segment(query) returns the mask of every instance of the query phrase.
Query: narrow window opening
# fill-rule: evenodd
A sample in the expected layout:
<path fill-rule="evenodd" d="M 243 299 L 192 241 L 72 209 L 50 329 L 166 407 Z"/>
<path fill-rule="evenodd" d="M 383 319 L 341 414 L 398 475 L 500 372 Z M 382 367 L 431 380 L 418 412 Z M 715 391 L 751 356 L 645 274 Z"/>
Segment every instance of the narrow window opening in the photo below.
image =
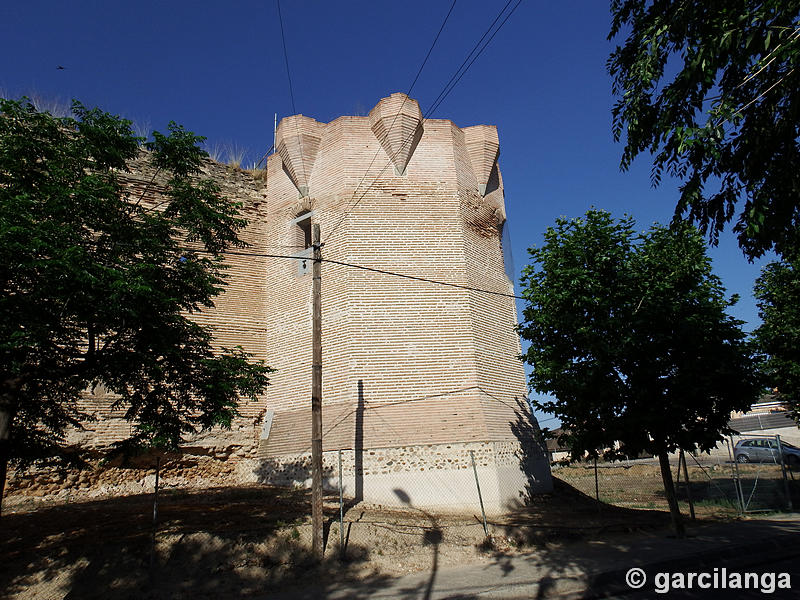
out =
<path fill-rule="evenodd" d="M 312 227 L 313 211 L 304 211 L 291 221 L 291 227 L 290 238 L 296 249 L 294 253 L 297 258 L 298 276 L 306 275 L 309 271 L 312 254 Z"/>
<path fill-rule="evenodd" d="M 307 212 L 300 215 L 296 220 L 296 226 L 297 228 L 296 233 L 297 245 L 302 247 L 304 249 L 309 249 L 312 245 L 312 232 L 311 213 Z"/>

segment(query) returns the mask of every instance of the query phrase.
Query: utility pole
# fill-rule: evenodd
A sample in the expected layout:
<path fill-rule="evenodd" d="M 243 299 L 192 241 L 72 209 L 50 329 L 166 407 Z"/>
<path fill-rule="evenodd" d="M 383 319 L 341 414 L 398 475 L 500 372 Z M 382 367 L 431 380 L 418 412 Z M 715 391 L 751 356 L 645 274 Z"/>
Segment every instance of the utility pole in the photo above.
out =
<path fill-rule="evenodd" d="M 320 561 L 323 556 L 323 515 L 322 492 L 322 363 L 321 326 L 321 252 L 320 229 L 319 224 L 312 224 L 312 233 L 313 263 L 312 268 L 313 277 L 312 282 L 313 307 L 312 326 L 312 550 L 315 558 Z"/>
<path fill-rule="evenodd" d="M 277 153 L 277 146 L 276 148 L 277 140 L 277 113 L 274 113 L 274 117 L 273 138 L 273 153 Z"/>

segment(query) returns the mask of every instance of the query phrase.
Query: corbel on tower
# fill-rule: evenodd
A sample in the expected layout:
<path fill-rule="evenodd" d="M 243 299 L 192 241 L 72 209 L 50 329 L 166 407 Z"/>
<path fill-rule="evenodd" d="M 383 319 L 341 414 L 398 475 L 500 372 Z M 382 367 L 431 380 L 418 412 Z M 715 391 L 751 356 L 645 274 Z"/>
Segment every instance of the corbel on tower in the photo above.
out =
<path fill-rule="evenodd" d="M 281 158 L 284 167 L 291 180 L 299 192 L 301 198 L 307 197 L 309 193 L 309 179 L 319 150 L 324 124 L 303 115 L 292 115 L 282 119 L 276 130 L 276 149 Z"/>
<path fill-rule="evenodd" d="M 463 128 L 466 148 L 477 180 L 480 196 L 485 196 L 488 184 L 499 157 L 499 144 L 497 127 L 488 125 L 479 125 Z"/>
<path fill-rule="evenodd" d="M 371 129 L 395 167 L 395 175 L 405 175 L 406 168 L 423 134 L 423 117 L 417 101 L 402 93 L 395 93 L 388 97 L 381 99 L 368 115 Z"/>

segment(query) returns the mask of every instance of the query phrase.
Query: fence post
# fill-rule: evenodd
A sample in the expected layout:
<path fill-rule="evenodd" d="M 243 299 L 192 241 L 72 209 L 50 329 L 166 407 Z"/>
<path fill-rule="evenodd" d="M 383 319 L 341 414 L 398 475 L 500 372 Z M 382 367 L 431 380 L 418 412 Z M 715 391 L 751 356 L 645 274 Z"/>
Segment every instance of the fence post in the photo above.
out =
<path fill-rule="evenodd" d="M 732 463 L 731 470 L 735 491 L 740 509 L 740 515 L 745 515 L 746 510 L 738 469 L 738 463 L 735 458 L 733 450 L 734 445 L 732 436 L 729 436 L 729 440 L 727 440 L 729 452 L 729 457 Z"/>
<path fill-rule="evenodd" d="M 691 488 L 685 456 L 684 450 L 682 448 L 680 451 L 679 464 L 679 471 L 682 462 L 684 473 L 685 487 L 686 489 L 690 512 L 690 517 L 693 521 L 696 519 L 694 505 L 692 497 Z"/>
<path fill-rule="evenodd" d="M 154 572 L 156 553 L 156 537 L 158 514 L 158 496 L 159 486 L 160 464 L 160 457 L 156 456 L 155 482 L 153 504 L 152 533 L 151 536 L 151 548 L 150 565 L 151 577 L 154 576 Z"/>
<path fill-rule="evenodd" d="M 474 457 L 474 452 L 470 449 L 470 455 L 479 498 L 485 535 L 485 536 L 489 537 L 484 507 L 479 481 L 477 473 L 476 465 Z"/>
<path fill-rule="evenodd" d="M 594 459 L 594 473 L 595 485 L 596 499 L 599 512 L 601 507 L 599 496 L 599 486 L 598 469 L 597 456 Z"/>
<path fill-rule="evenodd" d="M 343 560 L 345 554 L 344 541 L 343 518 L 343 496 L 342 467 L 342 452 L 341 448 L 338 452 L 338 461 L 339 483 L 339 503 L 340 521 L 339 525 L 340 543 L 340 555 Z"/>
<path fill-rule="evenodd" d="M 782 476 L 784 485 L 784 489 L 786 494 L 787 500 L 788 511 L 793 511 L 793 505 L 791 497 L 786 473 L 785 462 L 782 450 L 782 445 L 780 435 L 776 435 L 777 443 L 781 462 Z"/>

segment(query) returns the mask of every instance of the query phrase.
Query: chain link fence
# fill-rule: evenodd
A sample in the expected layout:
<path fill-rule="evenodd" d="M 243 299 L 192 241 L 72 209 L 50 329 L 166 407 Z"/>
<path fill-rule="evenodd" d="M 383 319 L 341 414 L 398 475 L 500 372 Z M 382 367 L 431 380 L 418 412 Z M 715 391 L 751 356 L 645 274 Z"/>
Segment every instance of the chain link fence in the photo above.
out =
<path fill-rule="evenodd" d="M 128 465 L 95 463 L 83 470 L 32 469 L 10 475 L 3 505 L 1 551 L 6 560 L 0 575 L 4 598 L 164 597 L 169 598 L 237 597 L 260 593 L 266 588 L 302 583 L 301 574 L 313 564 L 309 456 L 271 464 L 269 460 L 221 460 L 212 456 L 142 456 Z M 338 581 L 371 576 L 375 572 L 394 575 L 472 561 L 495 543 L 481 549 L 489 534 L 502 541 L 507 531 L 501 512 L 524 504 L 526 479 L 519 467 L 521 457 L 491 443 L 431 445 L 425 458 L 377 449 L 324 452 L 324 565 Z"/>
<path fill-rule="evenodd" d="M 311 552 L 311 495 L 307 486 L 308 457 L 274 466 L 294 483 L 267 482 L 263 460 L 223 460 L 210 456 L 142 456 L 129 465 L 95 463 L 82 471 L 40 469 L 11 475 L 4 499 L 0 551 L 6 559 L 0 573 L 0 587 L 7 598 L 194 598 L 242 597 L 278 587 L 304 584 L 304 575 L 314 564 Z M 517 548 L 549 541 L 608 535 L 609 529 L 664 525 L 665 519 L 654 521 L 648 511 L 617 509 L 598 514 L 594 500 L 557 481 L 555 492 L 529 497 L 529 486 L 542 483 L 530 480 L 518 465 L 528 459 L 518 444 L 516 451 L 490 443 L 431 446 L 424 465 L 393 451 L 391 461 L 379 449 L 365 450 L 361 459 L 351 450 L 325 452 L 324 536 L 325 552 L 321 572 L 329 573 L 332 581 L 386 577 L 486 559 Z M 358 484 L 359 468 L 364 480 Z"/>
<path fill-rule="evenodd" d="M 800 451 L 780 439 L 779 435 L 760 434 L 738 434 L 725 439 L 709 454 L 678 454 L 671 456 L 671 466 L 677 495 L 682 512 L 702 517 L 793 510 L 800 500 Z M 632 508 L 668 510 L 659 463 L 656 458 L 650 458 L 608 463 L 587 463 L 568 466 L 554 466 L 553 475 L 603 504 Z"/>

